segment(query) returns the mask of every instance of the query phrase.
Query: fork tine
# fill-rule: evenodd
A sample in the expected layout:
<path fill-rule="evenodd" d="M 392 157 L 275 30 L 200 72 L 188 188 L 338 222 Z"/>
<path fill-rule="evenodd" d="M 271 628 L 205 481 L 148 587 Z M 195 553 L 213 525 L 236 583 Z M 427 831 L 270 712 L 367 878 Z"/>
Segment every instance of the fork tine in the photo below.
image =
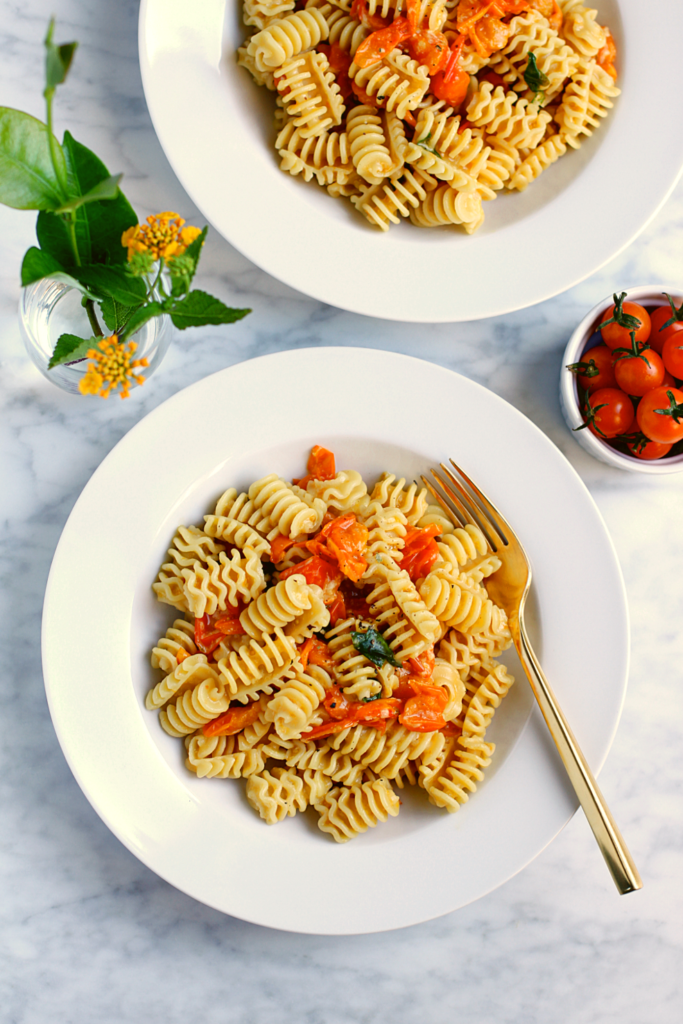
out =
<path fill-rule="evenodd" d="M 442 464 L 440 468 L 447 474 L 448 479 L 444 480 L 437 470 L 431 469 L 432 475 L 445 494 L 448 500 L 464 511 L 463 517 L 466 523 L 476 526 L 483 534 L 491 550 L 495 553 L 500 545 L 500 540 L 486 517 L 478 507 L 476 503 L 448 468 Z"/>
<path fill-rule="evenodd" d="M 450 507 L 440 493 L 438 493 L 431 481 L 426 477 L 422 475 L 421 479 L 433 497 L 438 503 L 447 513 L 450 518 L 456 521 L 458 526 L 463 526 L 471 521 L 471 517 L 464 506 L 456 499 L 452 500 L 455 507 Z M 430 470 L 436 482 L 441 486 L 441 482 L 433 470 Z"/>
<path fill-rule="evenodd" d="M 517 538 L 507 521 L 489 499 L 457 464 L 454 460 L 450 459 L 451 464 L 474 494 L 491 524 L 497 531 L 505 545 Z M 441 463 L 441 468 L 445 471 L 451 480 L 455 481 L 454 473 Z"/>

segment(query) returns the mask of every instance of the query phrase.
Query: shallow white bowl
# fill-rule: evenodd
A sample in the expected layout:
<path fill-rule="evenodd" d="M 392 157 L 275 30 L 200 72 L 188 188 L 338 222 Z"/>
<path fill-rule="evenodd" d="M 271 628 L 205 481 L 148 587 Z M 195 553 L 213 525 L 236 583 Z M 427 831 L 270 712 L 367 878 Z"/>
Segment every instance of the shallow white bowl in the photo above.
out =
<path fill-rule="evenodd" d="M 391 320 L 418 322 L 464 321 L 506 313 L 545 300 L 584 279 L 634 240 L 671 192 L 683 165 L 683 135 L 671 128 L 683 122 L 683 67 L 678 44 L 683 34 L 683 4 L 674 0 L 649 0 L 646 18 L 641 0 L 597 0 L 601 23 L 609 25 L 617 42 L 620 95 L 602 126 L 575 152 L 568 153 L 521 194 L 506 194 L 486 204 L 486 223 L 473 237 L 449 228 L 421 230 L 405 222 L 384 233 L 368 225 L 349 203 L 329 197 L 325 190 L 280 171 L 272 142 L 273 96 L 255 85 L 233 55 L 245 36 L 238 3 L 231 0 L 143 0 L 140 10 L 139 60 L 147 103 L 159 140 L 182 185 L 215 228 L 249 259 L 276 278 L 310 296 L 346 310 Z M 646 126 L 647 138 L 656 141 L 656 158 L 649 146 L 634 144 L 634 125 Z"/>
<path fill-rule="evenodd" d="M 57 734 L 79 785 L 107 825 L 137 857 L 179 889 L 224 912 L 276 928 L 322 934 L 368 933 L 422 922 L 476 900 L 515 874 L 549 843 L 574 812 L 578 804 L 522 672 L 486 734 L 497 746 L 494 760 L 476 794 L 453 816 L 432 807 L 411 786 L 403 790 L 401 815 L 340 847 L 321 834 L 311 811 L 269 828 L 248 806 L 241 783 L 199 778 L 185 769 L 183 744 L 167 735 L 143 702 L 151 681 L 148 652 L 176 614 L 155 600 L 151 586 L 178 523 L 198 523 L 228 484 L 242 487 L 275 468 L 286 477 L 299 474 L 313 442 L 334 449 L 340 466 L 357 468 L 370 482 L 386 467 L 411 480 L 450 455 L 460 461 L 511 520 L 533 563 L 534 644 L 580 745 L 596 774 L 607 755 L 621 711 L 628 672 L 629 627 L 625 591 L 614 549 L 599 513 L 581 480 L 548 438 L 524 416 L 493 393 L 440 366 L 388 352 L 340 347 L 285 351 L 233 366 L 176 394 L 134 427 L 103 461 L 74 507 L 55 554 L 43 610 L 43 659 L 46 690 Z M 607 606 L 611 614 L 598 632 L 589 628 Z M 591 565 L 595 581 L 586 593 L 585 565 Z"/>
<path fill-rule="evenodd" d="M 649 461 L 623 454 L 602 441 L 587 429 L 575 430 L 585 422 L 580 412 L 577 382 L 575 375 L 566 366 L 579 361 L 598 326 L 606 309 L 613 304 L 614 298 L 611 294 L 594 306 L 578 325 L 571 337 L 564 352 L 560 377 L 560 401 L 562 412 L 575 440 L 591 455 L 610 466 L 629 471 L 650 474 L 665 474 L 683 471 L 683 454 L 657 460 Z M 647 285 L 634 287 L 626 290 L 626 301 L 634 301 L 646 307 L 668 305 L 664 292 L 670 294 L 678 306 L 683 300 L 680 293 L 675 287 L 667 285 Z"/>

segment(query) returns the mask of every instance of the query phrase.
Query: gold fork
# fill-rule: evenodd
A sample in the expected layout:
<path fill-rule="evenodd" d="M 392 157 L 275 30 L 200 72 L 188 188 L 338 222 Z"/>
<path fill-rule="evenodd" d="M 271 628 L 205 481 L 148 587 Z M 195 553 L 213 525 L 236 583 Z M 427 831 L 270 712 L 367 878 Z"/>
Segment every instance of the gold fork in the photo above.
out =
<path fill-rule="evenodd" d="M 434 483 L 422 476 L 423 482 L 452 520 L 462 526 L 472 524 L 482 530 L 492 551 L 501 560 L 502 566 L 486 581 L 489 597 L 507 613 L 511 635 L 523 667 L 578 798 L 620 894 L 631 892 L 643 887 L 641 878 L 587 763 L 547 681 L 532 647 L 525 627 L 524 610 L 532 576 L 530 563 L 518 539 L 504 517 L 458 465 L 451 459 L 452 469 L 441 463 L 441 474 L 436 470 L 430 470 Z"/>

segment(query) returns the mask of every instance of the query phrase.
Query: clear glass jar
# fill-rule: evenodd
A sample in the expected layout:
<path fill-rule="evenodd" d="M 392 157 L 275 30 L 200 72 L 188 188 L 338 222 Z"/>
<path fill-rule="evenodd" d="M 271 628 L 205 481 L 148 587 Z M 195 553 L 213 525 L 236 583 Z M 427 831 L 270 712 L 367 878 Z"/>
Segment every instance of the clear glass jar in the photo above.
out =
<path fill-rule="evenodd" d="M 27 352 L 38 369 L 50 381 L 70 393 L 79 393 L 79 384 L 87 369 L 87 358 L 63 364 L 48 371 L 48 364 L 58 338 L 62 333 L 70 333 L 85 338 L 93 336 L 86 311 L 81 302 L 82 296 L 78 290 L 53 279 L 45 278 L 23 289 L 19 307 L 20 328 Z M 161 316 L 148 321 L 133 337 L 138 346 L 134 358 L 147 358 L 150 364 L 139 372 L 147 379 L 165 357 L 173 336 L 172 324 L 169 317 Z M 96 304 L 97 315 L 102 327 L 106 331 L 100 310 Z"/>

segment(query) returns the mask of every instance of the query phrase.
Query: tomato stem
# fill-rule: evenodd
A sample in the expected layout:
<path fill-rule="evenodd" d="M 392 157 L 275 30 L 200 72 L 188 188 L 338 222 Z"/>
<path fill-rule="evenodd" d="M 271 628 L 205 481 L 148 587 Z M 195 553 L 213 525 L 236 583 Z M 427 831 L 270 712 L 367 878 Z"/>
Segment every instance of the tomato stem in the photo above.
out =
<path fill-rule="evenodd" d="M 600 323 L 600 330 L 611 323 L 615 323 L 627 329 L 636 331 L 641 325 L 640 319 L 630 314 L 624 313 L 623 308 L 623 303 L 628 293 L 623 292 L 618 295 L 614 292 L 613 296 L 615 309 L 612 317 Z"/>

